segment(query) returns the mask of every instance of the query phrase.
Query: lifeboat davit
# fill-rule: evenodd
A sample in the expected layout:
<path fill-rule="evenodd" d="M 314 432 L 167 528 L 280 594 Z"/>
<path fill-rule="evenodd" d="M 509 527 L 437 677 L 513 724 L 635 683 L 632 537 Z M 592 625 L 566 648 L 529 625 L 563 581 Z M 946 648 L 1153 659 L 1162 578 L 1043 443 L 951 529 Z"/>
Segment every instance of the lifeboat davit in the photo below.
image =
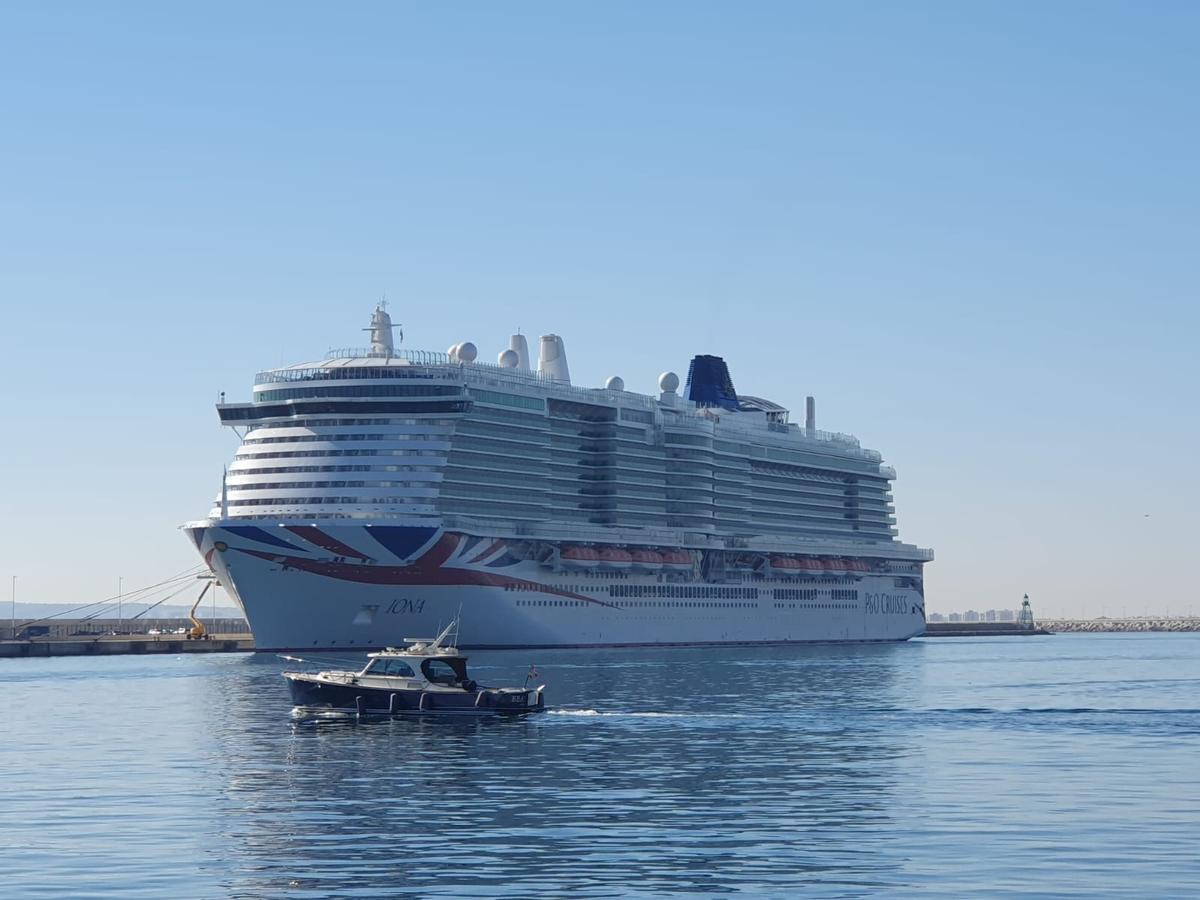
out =
<path fill-rule="evenodd" d="M 560 561 L 565 568 L 574 569 L 593 569 L 599 564 L 599 553 L 594 549 L 586 547 L 572 546 L 562 550 L 560 554 Z"/>
<path fill-rule="evenodd" d="M 755 560 L 753 556 L 744 554 L 737 554 L 728 559 L 726 565 L 726 570 L 737 573 L 748 573 L 753 572 L 755 565 Z"/>
<path fill-rule="evenodd" d="M 632 557 L 631 553 L 625 550 L 616 548 L 604 548 L 599 551 L 599 567 L 612 570 L 621 570 L 630 569 L 632 562 Z"/>
<path fill-rule="evenodd" d="M 693 568 L 693 561 L 690 555 L 684 551 L 667 551 L 662 554 L 663 570 L 678 572 L 690 572 Z"/>
<path fill-rule="evenodd" d="M 839 576 L 846 574 L 846 564 L 842 560 L 829 558 L 822 561 L 826 574 L 838 575 Z"/>
<path fill-rule="evenodd" d="M 808 557 L 801 560 L 800 563 L 802 573 L 810 576 L 823 575 L 826 570 L 820 559 Z"/>
<path fill-rule="evenodd" d="M 656 551 L 643 549 L 636 549 L 630 552 L 631 558 L 631 565 L 633 569 L 644 571 L 658 571 L 662 569 L 663 565 L 663 558 L 661 554 Z"/>
<path fill-rule="evenodd" d="M 798 575 L 802 567 L 800 561 L 791 557 L 774 556 L 770 558 L 769 566 L 772 573 L 776 575 L 793 576 Z"/>

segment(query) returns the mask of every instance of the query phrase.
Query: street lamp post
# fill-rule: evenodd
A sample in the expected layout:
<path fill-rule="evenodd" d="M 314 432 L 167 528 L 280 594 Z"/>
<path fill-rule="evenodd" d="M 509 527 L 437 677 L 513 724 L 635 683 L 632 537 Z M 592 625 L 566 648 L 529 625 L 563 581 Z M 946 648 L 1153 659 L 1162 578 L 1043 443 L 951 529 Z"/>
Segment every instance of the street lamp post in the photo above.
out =
<path fill-rule="evenodd" d="M 11 581 L 11 638 L 16 641 L 16 586 L 17 576 L 13 575 Z"/>
<path fill-rule="evenodd" d="M 123 579 L 120 575 L 118 578 L 118 630 L 123 619 Z"/>

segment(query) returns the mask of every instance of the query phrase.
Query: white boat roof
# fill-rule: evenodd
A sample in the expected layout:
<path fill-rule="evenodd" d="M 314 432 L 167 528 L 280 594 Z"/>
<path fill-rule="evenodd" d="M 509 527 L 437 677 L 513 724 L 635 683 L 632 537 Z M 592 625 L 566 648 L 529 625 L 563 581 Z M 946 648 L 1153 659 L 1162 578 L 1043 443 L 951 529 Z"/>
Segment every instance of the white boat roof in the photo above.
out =
<path fill-rule="evenodd" d="M 390 647 L 383 650 L 369 653 L 367 658 L 385 658 L 408 657 L 425 658 L 462 656 L 457 647 L 431 646 L 432 641 L 416 643 L 407 647 L 399 648 Z"/>

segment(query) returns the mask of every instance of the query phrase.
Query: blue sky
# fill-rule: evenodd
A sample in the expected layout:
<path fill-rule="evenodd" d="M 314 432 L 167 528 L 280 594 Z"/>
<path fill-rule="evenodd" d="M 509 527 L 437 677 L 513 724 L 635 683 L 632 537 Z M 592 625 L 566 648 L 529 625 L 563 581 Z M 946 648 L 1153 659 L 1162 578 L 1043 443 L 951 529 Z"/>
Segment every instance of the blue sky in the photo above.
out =
<path fill-rule="evenodd" d="M 213 4 L 187 9 L 131 4 L 10 4 L 0 11 L 0 301 L 7 345 L 0 359 L 4 424 L 0 574 L 18 574 L 21 600 L 88 600 L 185 569 L 193 554 L 175 526 L 205 513 L 236 443 L 211 410 L 218 391 L 244 399 L 255 371 L 358 342 L 374 301 L 386 292 L 411 346 L 439 349 L 469 338 L 491 359 L 513 329 L 564 334 L 574 381 L 592 385 L 615 373 L 639 391 L 701 351 L 725 355 L 738 388 L 802 409 L 804 394 L 816 394 L 821 427 L 855 433 L 899 469 L 896 493 L 902 537 L 938 552 L 927 583 L 930 610 L 1013 607 L 1027 591 L 1041 613 L 1179 612 L 1200 607 L 1187 567 L 1194 554 L 1197 300 L 1200 236 L 1200 6 L 1188 3 L 512 4 Z"/>

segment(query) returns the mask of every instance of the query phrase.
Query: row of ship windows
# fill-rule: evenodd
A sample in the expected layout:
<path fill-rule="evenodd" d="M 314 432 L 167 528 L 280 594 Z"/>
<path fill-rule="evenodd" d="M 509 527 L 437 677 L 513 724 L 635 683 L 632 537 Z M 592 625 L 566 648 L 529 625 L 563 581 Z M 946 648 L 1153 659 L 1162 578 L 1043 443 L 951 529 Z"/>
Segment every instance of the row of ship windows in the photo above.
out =
<path fill-rule="evenodd" d="M 792 600 L 815 601 L 820 597 L 821 592 L 816 589 L 802 589 L 780 588 L 774 590 L 774 595 L 777 600 Z M 859 593 L 855 590 L 839 589 L 834 589 L 828 593 L 832 600 L 848 600 L 857 602 Z"/>
<path fill-rule="evenodd" d="M 463 420 L 473 422 L 486 421 L 509 426 L 544 429 L 547 421 L 545 416 L 515 409 L 501 410 L 496 410 L 485 407 L 476 407 L 472 411 L 469 419 Z"/>
<path fill-rule="evenodd" d="M 690 601 L 689 601 L 621 601 L 614 604 L 621 608 L 758 608 L 759 604 L 755 602 Z"/>
<path fill-rule="evenodd" d="M 619 608 L 623 609 L 636 608 L 758 608 L 759 604 L 747 602 L 720 602 L 656 601 L 635 601 L 633 602 L 620 602 L 613 605 Z M 577 607 L 586 605 L 584 601 L 548 599 L 516 600 L 516 606 L 541 607 Z"/>
<path fill-rule="evenodd" d="M 848 478 L 844 476 L 836 476 L 806 468 L 772 464 L 755 461 L 751 465 L 754 472 L 763 474 L 781 476 L 796 480 L 804 480 L 829 483 L 841 485 L 848 483 Z"/>
<path fill-rule="evenodd" d="M 414 400 L 354 398 L 313 399 L 271 403 L 259 403 L 221 406 L 218 410 L 221 421 L 226 425 L 255 423 L 285 426 L 293 415 L 378 414 L 407 414 L 414 415 L 437 414 L 458 414 L 466 411 L 468 403 L 465 399 L 441 399 L 433 398 Z"/>
<path fill-rule="evenodd" d="M 267 428 L 285 428 L 306 427 L 311 428 L 361 426 L 396 426 L 413 425 L 436 426 L 454 426 L 456 419 L 437 419 L 425 417 L 381 418 L 345 418 L 327 417 L 329 418 L 299 419 L 288 418 L 286 422 L 273 423 L 269 422 L 259 423 L 249 426 L 249 431 Z"/>
<path fill-rule="evenodd" d="M 720 496 L 705 495 L 679 496 L 674 495 L 645 497 L 628 494 L 598 494 L 571 482 L 566 489 L 550 480 L 544 479 L 522 483 L 515 478 L 512 484 L 496 484 L 497 478 L 489 478 L 489 484 L 483 484 L 484 474 L 459 474 L 458 470 L 446 471 L 445 485 L 457 495 L 503 506 L 512 505 L 518 506 L 539 505 L 547 501 L 575 503 L 586 509 L 655 513 L 663 510 L 710 518 L 717 512 L 727 512 L 736 516 L 751 509 L 748 505 L 723 502 Z M 790 508 L 768 510 L 778 525 L 814 523 L 841 525 L 853 515 L 840 509 L 810 509 L 798 504 Z M 889 522 L 864 518 L 860 523 L 863 527 L 886 528 Z M 527 491 L 523 496 L 515 491 Z"/>
<path fill-rule="evenodd" d="M 395 465 L 376 466 L 357 464 L 354 465 L 304 466 L 280 467 L 241 468 L 230 470 L 230 475 L 242 475 L 255 476 L 271 474 L 348 472 L 440 472 L 442 467 L 407 465 L 403 466 Z"/>
<path fill-rule="evenodd" d="M 290 420 L 288 424 L 305 427 L 343 425 L 454 424 L 454 419 L 433 420 L 423 417 L 419 418 L 335 418 Z M 803 458 L 798 452 L 718 441 L 712 445 L 721 451 L 761 457 L 765 455 L 776 461 L 799 461 Z M 792 466 L 755 462 L 756 469 L 790 477 L 844 484 L 847 479 Z M 481 401 L 540 410 L 542 400 L 485 391 L 473 391 Z M 282 399 L 273 395 L 304 396 L 322 396 L 311 391 L 324 392 L 332 391 L 345 395 L 347 389 L 331 388 L 312 388 L 264 392 L 255 395 L 255 399 Z M 711 439 L 698 435 L 666 434 L 666 440 L 671 443 L 707 446 Z M 654 418 L 653 414 L 639 410 L 621 409 L 621 418 L 651 424 Z M 415 389 L 424 394 L 424 388 L 431 388 L 433 394 L 457 393 L 457 388 L 446 386 L 411 386 L 397 389 L 410 394 Z M 369 389 L 384 389 L 386 396 L 397 387 L 370 385 L 352 389 L 368 391 L 358 396 L 376 395 Z M 259 427 L 271 427 L 268 422 Z"/>
<path fill-rule="evenodd" d="M 379 434 L 355 432 L 357 433 L 324 434 L 318 435 L 311 434 L 260 438 L 247 438 L 242 441 L 242 445 L 272 444 L 325 441 L 379 441 L 386 440 L 399 441 L 446 440 L 447 435 L 443 433 L 401 433 Z"/>
<path fill-rule="evenodd" d="M 470 393 L 471 397 L 479 402 L 506 406 L 520 409 L 545 410 L 545 403 L 543 399 L 479 389 L 471 388 Z"/>
<path fill-rule="evenodd" d="M 403 504 L 413 504 L 413 498 L 407 497 L 386 497 L 382 498 L 362 497 L 321 496 L 323 497 L 273 498 L 264 498 L 229 500 L 228 506 L 304 506 L 330 504 L 378 505 Z"/>
<path fill-rule="evenodd" d="M 308 434 L 261 438 L 247 438 L 242 441 L 242 445 L 271 444 L 323 441 L 358 441 L 391 439 L 396 440 L 406 440 L 411 436 L 404 434 L 371 434 L 358 432 L 358 433 L 324 434 Z M 426 435 L 422 435 L 423 440 Z"/>
<path fill-rule="evenodd" d="M 334 397 L 360 397 L 433 396 L 443 397 L 461 395 L 461 388 L 456 385 L 354 385 L 343 387 L 322 387 L 292 388 L 255 392 L 253 396 L 254 402 L 266 402 L 283 400 Z"/>
<path fill-rule="evenodd" d="M 287 458 L 318 458 L 354 456 L 442 456 L 444 452 L 433 450 L 418 450 L 396 449 L 389 450 L 367 449 L 330 449 L 328 450 L 296 451 L 288 451 L 264 453 L 239 453 L 235 455 L 235 459 L 244 460 L 253 460 Z"/>
<path fill-rule="evenodd" d="M 255 380 L 258 384 L 305 381 L 367 379 L 431 379 L 448 376 L 423 367 L 399 366 L 364 366 L 342 367 L 335 367 L 315 369 L 311 368 L 278 370 L 258 373 Z"/>
<path fill-rule="evenodd" d="M 689 599 L 758 599 L 759 589 L 751 587 L 707 587 L 686 585 L 681 586 L 657 584 L 655 585 L 614 585 L 609 588 L 609 595 L 613 597 L 627 598 L 654 597 L 671 597 Z"/>
<path fill-rule="evenodd" d="M 827 610 L 840 609 L 856 609 L 858 605 L 847 603 L 805 603 L 774 603 L 774 609 L 823 609 Z"/>
<path fill-rule="evenodd" d="M 682 599 L 757 600 L 761 595 L 759 587 L 678 585 L 663 583 L 646 585 L 612 585 L 608 587 L 608 596 L 617 599 L 650 597 Z M 859 596 L 858 591 L 853 589 L 826 589 L 762 588 L 777 600 L 799 600 L 810 601 L 825 600 L 858 602 Z M 612 572 L 583 572 L 581 576 L 589 578 L 610 578 L 623 579 L 629 577 L 626 573 Z M 541 589 L 535 582 L 518 582 L 505 589 L 512 591 L 532 591 Z M 567 593 L 579 590 L 577 585 L 557 584 L 546 586 L 550 589 Z M 755 575 L 752 579 L 759 582 L 766 580 L 763 576 Z M 901 579 L 896 579 L 897 586 L 905 586 Z"/>
<path fill-rule="evenodd" d="M 235 485 L 229 485 L 228 491 L 240 491 L 274 489 L 326 488 L 364 487 L 368 486 L 382 488 L 431 488 L 431 481 L 399 481 L 383 480 L 381 481 L 322 481 L 294 482 L 254 483 Z"/>

